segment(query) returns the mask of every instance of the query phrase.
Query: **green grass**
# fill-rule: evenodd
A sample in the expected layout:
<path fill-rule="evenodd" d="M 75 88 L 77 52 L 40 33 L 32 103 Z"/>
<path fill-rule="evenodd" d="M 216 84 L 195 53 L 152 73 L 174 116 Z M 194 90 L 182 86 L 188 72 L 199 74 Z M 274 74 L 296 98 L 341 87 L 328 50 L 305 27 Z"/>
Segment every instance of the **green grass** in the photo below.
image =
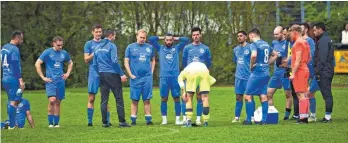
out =
<path fill-rule="evenodd" d="M 86 110 L 87 98 L 86 89 L 68 89 L 66 92 L 66 98 L 62 103 L 61 119 L 60 128 L 49 129 L 47 123 L 47 99 L 44 91 L 26 91 L 24 97 L 30 101 L 31 105 L 31 111 L 36 124 L 36 128 L 30 128 L 27 122 L 25 129 L 11 130 L 1 130 L 1 141 L 4 142 L 100 142 L 201 142 L 211 142 L 215 141 L 224 142 L 323 142 L 346 142 L 348 139 L 348 104 L 348 90 L 343 88 L 333 88 L 334 104 L 333 122 L 329 124 L 319 123 L 311 123 L 307 125 L 297 125 L 290 121 L 284 121 L 280 120 L 280 124 L 261 126 L 256 125 L 250 126 L 243 126 L 240 124 L 232 124 L 231 122 L 234 112 L 235 99 L 233 87 L 214 87 L 211 92 L 210 97 L 211 112 L 210 117 L 209 127 L 185 128 L 174 125 L 174 111 L 172 98 L 169 100 L 168 119 L 170 124 L 165 126 L 161 126 L 160 103 L 159 91 L 156 87 L 153 92 L 152 107 L 154 126 L 146 126 L 143 111 L 143 103 L 139 104 L 140 106 L 137 126 L 129 128 L 119 128 L 115 126 L 105 129 L 101 127 L 100 99 L 100 95 L 98 94 L 95 108 L 94 127 L 87 127 Z M 279 90 L 275 96 L 275 104 L 280 113 L 280 119 L 284 114 L 284 108 L 285 100 L 283 91 Z M 324 103 L 321 94 L 317 93 L 317 117 L 321 119 L 324 115 Z M 129 88 L 124 88 L 124 95 L 127 120 L 129 121 L 130 102 L 129 95 Z M 114 98 L 110 98 L 111 112 L 111 122 L 115 125 L 118 123 L 116 113 Z M 6 105 L 7 97 L 3 91 L 1 98 L 2 108 L 1 120 L 6 119 Z M 242 118 L 245 119 L 245 107 L 243 106 Z"/>

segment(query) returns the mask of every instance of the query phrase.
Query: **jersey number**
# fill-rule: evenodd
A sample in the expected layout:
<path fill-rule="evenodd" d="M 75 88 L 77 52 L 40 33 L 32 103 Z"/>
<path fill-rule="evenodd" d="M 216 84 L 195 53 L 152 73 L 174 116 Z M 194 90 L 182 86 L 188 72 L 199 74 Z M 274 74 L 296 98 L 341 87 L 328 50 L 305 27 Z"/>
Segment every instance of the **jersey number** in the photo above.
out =
<path fill-rule="evenodd" d="M 9 68 L 9 65 L 7 61 L 7 54 L 5 54 L 4 57 L 3 66 L 7 68 Z"/>
<path fill-rule="evenodd" d="M 264 52 L 265 55 L 264 60 L 265 63 L 268 63 L 269 57 L 269 50 L 267 49 L 265 49 Z"/>

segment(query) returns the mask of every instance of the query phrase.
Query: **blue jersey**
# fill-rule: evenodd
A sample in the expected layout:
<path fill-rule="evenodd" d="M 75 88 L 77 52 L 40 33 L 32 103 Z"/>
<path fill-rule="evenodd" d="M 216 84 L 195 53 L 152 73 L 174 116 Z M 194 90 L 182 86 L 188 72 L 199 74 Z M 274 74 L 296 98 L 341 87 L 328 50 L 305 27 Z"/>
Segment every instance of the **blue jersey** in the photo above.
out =
<path fill-rule="evenodd" d="M 71 59 L 68 53 L 64 50 L 55 51 L 52 46 L 52 48 L 47 49 L 40 55 L 39 59 L 43 61 L 45 63 L 46 69 L 46 76 L 47 78 L 51 78 L 53 81 L 58 80 L 56 81 L 63 80 L 62 75 L 64 74 L 63 70 L 64 64 L 64 62 L 70 62 L 71 60 Z"/>
<path fill-rule="evenodd" d="M 278 57 L 283 58 L 287 58 L 287 52 L 286 50 L 287 46 L 286 48 L 287 41 L 285 40 L 280 41 L 276 40 L 273 40 L 271 46 L 272 49 L 277 52 L 278 56 Z M 274 64 L 274 75 L 281 76 L 283 76 L 285 71 L 285 69 L 280 67 L 275 66 L 278 65 L 282 64 L 280 63 L 276 63 L 277 61 Z"/>
<path fill-rule="evenodd" d="M 253 42 L 250 46 L 250 48 L 252 52 L 257 52 L 256 61 L 256 65 L 251 71 L 254 77 L 264 77 L 269 76 L 269 67 L 268 62 L 270 54 L 272 51 L 268 43 L 262 40 L 257 40 L 259 41 Z"/>
<path fill-rule="evenodd" d="M 233 62 L 237 63 L 237 65 L 235 75 L 236 78 L 247 80 L 249 77 L 251 73 L 250 68 L 250 62 L 251 52 L 250 45 L 248 42 L 244 47 L 240 45 L 236 47 L 233 49 L 234 53 L 233 53 L 234 55 Z"/>
<path fill-rule="evenodd" d="M 124 73 L 121 68 L 118 62 L 117 50 L 117 46 L 109 40 L 107 39 L 103 39 L 100 45 L 94 50 L 93 65 L 98 73 L 103 72 L 114 73 L 118 74 L 122 76 L 124 75 Z"/>
<path fill-rule="evenodd" d="M 87 41 L 84 46 L 84 53 L 87 54 L 92 54 L 97 46 L 101 43 L 101 41 L 97 41 L 92 40 L 88 41 Z M 93 66 L 93 58 L 89 63 L 89 75 L 92 75 L 97 76 L 98 74 L 95 70 L 95 68 Z"/>
<path fill-rule="evenodd" d="M 184 48 L 183 55 L 182 64 L 184 69 L 189 63 L 194 62 L 201 62 L 205 64 L 209 69 L 211 65 L 211 55 L 209 47 L 201 43 L 197 45 L 195 45 L 191 43 Z"/>
<path fill-rule="evenodd" d="M 307 41 L 310 47 L 310 52 L 311 58 L 309 64 L 311 64 L 312 65 L 314 60 L 315 48 L 315 43 L 313 39 L 309 37 L 308 36 L 305 40 Z"/>
<path fill-rule="evenodd" d="M 158 41 L 160 37 L 156 36 L 151 36 L 149 39 L 150 42 L 157 51 L 159 55 L 160 69 L 160 77 L 167 77 L 178 76 L 179 74 L 179 56 L 181 49 L 185 47 L 185 46 L 189 41 L 189 39 L 185 37 L 180 37 L 179 40 L 179 44 L 176 45 L 171 47 L 167 47 L 164 45 L 160 45 Z"/>
<path fill-rule="evenodd" d="M 20 103 L 19 102 L 18 107 L 16 113 L 16 124 L 20 127 L 24 127 L 26 120 L 26 112 L 29 111 L 30 111 L 30 104 L 28 100 L 24 99 L 22 99 Z"/>
<path fill-rule="evenodd" d="M 20 53 L 18 48 L 17 46 L 10 43 L 4 45 L 1 50 L 1 62 L 2 74 L 3 78 L 8 78 L 6 77 L 18 79 L 22 77 L 21 74 L 21 65 L 20 61 L 21 61 L 20 57 Z"/>
<path fill-rule="evenodd" d="M 154 54 L 153 47 L 149 44 L 147 43 L 143 44 L 133 43 L 127 46 L 125 53 L 125 58 L 129 58 L 130 69 L 132 74 L 137 77 L 143 77 L 152 75 L 152 66 L 151 61 L 154 56 L 156 56 Z"/>

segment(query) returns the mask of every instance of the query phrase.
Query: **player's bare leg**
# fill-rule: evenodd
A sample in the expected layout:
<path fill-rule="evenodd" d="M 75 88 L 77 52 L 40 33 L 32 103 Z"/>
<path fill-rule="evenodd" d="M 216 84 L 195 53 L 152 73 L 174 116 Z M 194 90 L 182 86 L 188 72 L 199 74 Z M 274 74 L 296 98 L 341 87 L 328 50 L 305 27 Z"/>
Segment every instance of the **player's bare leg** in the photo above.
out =
<path fill-rule="evenodd" d="M 273 99 L 274 93 L 275 93 L 277 89 L 275 88 L 268 88 L 267 91 L 267 97 L 269 106 L 274 106 Z"/>
<path fill-rule="evenodd" d="M 139 101 L 133 100 L 132 99 L 131 108 L 131 121 L 132 121 L 131 125 L 136 125 L 137 114 L 138 110 L 138 105 Z"/>
<path fill-rule="evenodd" d="M 61 100 L 58 100 L 56 99 L 54 107 L 54 127 L 59 128 L 57 127 L 61 127 L 59 126 L 60 114 L 60 110 Z"/>
<path fill-rule="evenodd" d="M 55 108 L 56 97 L 49 97 L 48 110 L 48 118 L 49 126 L 50 128 L 54 127 L 54 110 L 55 112 L 54 108 Z"/>
<path fill-rule="evenodd" d="M 202 93 L 201 96 L 202 94 L 203 109 L 203 118 L 204 126 L 208 126 L 209 114 L 209 98 L 208 93 Z"/>
<path fill-rule="evenodd" d="M 144 108 L 146 123 L 148 125 L 153 125 L 152 121 L 151 108 L 150 100 L 145 100 L 143 101 L 144 103 Z"/>
<path fill-rule="evenodd" d="M 286 105 L 285 114 L 284 120 L 288 120 L 291 112 L 291 110 L 293 99 L 291 92 L 291 90 L 285 90 L 286 101 Z"/>

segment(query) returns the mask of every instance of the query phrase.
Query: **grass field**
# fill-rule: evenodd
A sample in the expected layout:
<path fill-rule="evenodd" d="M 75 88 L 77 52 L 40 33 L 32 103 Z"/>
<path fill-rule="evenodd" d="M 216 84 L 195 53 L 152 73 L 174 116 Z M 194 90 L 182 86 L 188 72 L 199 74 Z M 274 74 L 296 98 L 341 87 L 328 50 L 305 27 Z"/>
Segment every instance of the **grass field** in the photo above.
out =
<path fill-rule="evenodd" d="M 168 111 L 168 119 L 170 124 L 165 126 L 159 125 L 161 122 L 159 89 L 155 88 L 153 93 L 154 97 L 152 100 L 152 114 L 155 125 L 146 127 L 143 110 L 143 105 L 141 102 L 138 117 L 138 125 L 130 128 L 118 128 L 114 98 L 112 96 L 109 102 L 111 106 L 111 122 L 115 125 L 110 128 L 102 128 L 100 108 L 100 95 L 98 94 L 96 102 L 94 118 L 94 127 L 87 127 L 87 117 L 86 110 L 87 98 L 86 89 L 82 88 L 78 89 L 68 89 L 66 92 L 66 99 L 62 102 L 62 106 L 60 128 L 49 129 L 47 121 L 47 99 L 44 91 L 26 91 L 24 95 L 31 103 L 31 111 L 36 124 L 36 128 L 29 128 L 28 122 L 25 129 L 9 130 L 1 130 L 1 142 L 67 142 L 212 142 L 216 141 L 223 142 L 347 142 L 348 128 L 348 92 L 347 87 L 337 88 L 333 88 L 334 104 L 333 122 L 328 124 L 320 123 L 311 123 L 307 125 L 297 125 L 292 121 L 282 121 L 285 107 L 284 106 L 285 100 L 283 91 L 279 90 L 275 96 L 275 104 L 280 113 L 280 124 L 262 126 L 258 125 L 248 126 L 244 126 L 240 124 L 232 124 L 231 122 L 234 112 L 235 99 L 233 87 L 214 87 L 211 92 L 210 97 L 211 110 L 209 127 L 185 128 L 174 125 L 174 109 L 172 99 L 169 100 Z M 317 92 L 317 117 L 321 119 L 324 115 L 324 103 L 321 94 Z M 6 93 L 2 92 L 1 101 L 1 121 L 6 120 L 6 108 L 5 104 L 7 100 Z M 125 100 L 127 121 L 129 122 L 130 101 L 129 96 L 129 88 L 124 88 L 124 96 Z M 245 119 L 245 106 L 243 105 L 242 119 Z"/>

